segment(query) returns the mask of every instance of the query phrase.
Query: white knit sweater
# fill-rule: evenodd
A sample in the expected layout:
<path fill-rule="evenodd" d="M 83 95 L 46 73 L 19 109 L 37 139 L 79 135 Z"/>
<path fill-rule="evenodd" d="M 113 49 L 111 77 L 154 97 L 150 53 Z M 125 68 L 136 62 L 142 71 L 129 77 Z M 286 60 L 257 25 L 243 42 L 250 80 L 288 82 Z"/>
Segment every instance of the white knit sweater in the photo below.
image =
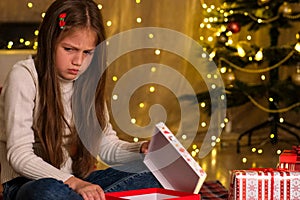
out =
<path fill-rule="evenodd" d="M 28 59 L 19 62 L 14 65 L 3 86 L 0 98 L 0 151 L 1 173 L 1 184 L 19 176 L 23 176 L 32 179 L 36 179 L 49 177 L 64 181 L 73 175 L 71 169 L 72 161 L 67 152 L 65 151 L 66 156 L 64 165 L 59 169 L 56 168 L 44 161 L 34 153 L 41 147 L 35 141 L 34 133 L 32 129 L 33 122 L 36 118 L 35 108 L 37 108 L 39 96 L 38 91 L 38 82 L 37 73 L 32 59 Z M 99 156 L 102 160 L 108 164 L 112 164 L 123 163 L 137 159 L 141 159 L 138 153 L 140 149 L 141 143 L 131 143 L 119 140 L 115 132 L 108 121 L 106 129 L 103 132 L 103 139 L 101 140 Z M 69 121 L 72 117 L 71 104 L 71 98 L 73 91 L 73 82 L 61 81 L 62 94 L 65 107 L 65 116 Z"/>

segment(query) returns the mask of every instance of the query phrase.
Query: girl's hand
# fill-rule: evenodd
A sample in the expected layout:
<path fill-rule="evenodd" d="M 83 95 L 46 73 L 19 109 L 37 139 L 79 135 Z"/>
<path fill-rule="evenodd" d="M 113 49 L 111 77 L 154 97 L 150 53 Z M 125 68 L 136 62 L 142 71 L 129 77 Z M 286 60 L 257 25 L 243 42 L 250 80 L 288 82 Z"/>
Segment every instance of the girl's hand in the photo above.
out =
<path fill-rule="evenodd" d="M 98 185 L 87 182 L 75 177 L 72 177 L 65 181 L 65 185 L 66 184 L 76 192 L 82 196 L 84 200 L 105 200 L 105 194 L 101 187 Z"/>
<path fill-rule="evenodd" d="M 148 151 L 149 143 L 151 142 L 147 141 L 143 143 L 142 144 L 142 145 L 140 149 L 140 153 L 142 153 L 146 154 Z"/>

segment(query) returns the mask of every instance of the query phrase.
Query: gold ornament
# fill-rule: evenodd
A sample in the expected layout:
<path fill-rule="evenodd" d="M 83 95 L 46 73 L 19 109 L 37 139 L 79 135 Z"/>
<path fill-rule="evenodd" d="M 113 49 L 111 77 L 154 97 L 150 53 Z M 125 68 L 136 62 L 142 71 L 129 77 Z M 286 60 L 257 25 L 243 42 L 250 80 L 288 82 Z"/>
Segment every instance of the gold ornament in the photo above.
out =
<path fill-rule="evenodd" d="M 232 88 L 234 86 L 234 82 L 236 78 L 234 73 L 233 73 L 232 69 L 228 69 L 227 72 L 223 73 L 222 76 L 223 81 L 226 88 Z"/>
<path fill-rule="evenodd" d="M 271 1 L 269 0 L 258 0 L 258 5 L 261 6 L 269 3 Z"/>
<path fill-rule="evenodd" d="M 300 86 L 300 62 L 299 65 L 297 67 L 296 73 L 294 74 L 292 74 L 291 78 L 293 83 L 298 86 Z"/>
<path fill-rule="evenodd" d="M 288 15 L 292 13 L 292 9 L 290 5 L 291 4 L 289 4 L 286 2 L 284 2 L 279 8 L 279 13 L 284 15 Z"/>

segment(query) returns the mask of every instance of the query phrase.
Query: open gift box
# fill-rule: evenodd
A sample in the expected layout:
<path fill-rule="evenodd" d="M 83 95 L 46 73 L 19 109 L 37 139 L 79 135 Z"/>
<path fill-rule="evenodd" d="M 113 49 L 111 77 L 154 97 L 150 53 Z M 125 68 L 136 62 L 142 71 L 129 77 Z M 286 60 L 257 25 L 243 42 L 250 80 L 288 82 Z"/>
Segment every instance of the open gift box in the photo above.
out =
<path fill-rule="evenodd" d="M 149 145 L 148 152 L 144 159 L 144 163 L 162 185 L 164 189 L 161 188 L 136 190 L 132 191 L 111 193 L 107 194 L 108 200 L 123 199 L 145 200 L 148 199 L 154 200 L 171 199 L 187 199 L 192 200 L 196 199 L 199 200 L 200 198 L 199 192 L 207 175 L 205 172 L 193 158 L 190 154 L 177 139 L 163 122 L 156 124 L 156 128 Z"/>

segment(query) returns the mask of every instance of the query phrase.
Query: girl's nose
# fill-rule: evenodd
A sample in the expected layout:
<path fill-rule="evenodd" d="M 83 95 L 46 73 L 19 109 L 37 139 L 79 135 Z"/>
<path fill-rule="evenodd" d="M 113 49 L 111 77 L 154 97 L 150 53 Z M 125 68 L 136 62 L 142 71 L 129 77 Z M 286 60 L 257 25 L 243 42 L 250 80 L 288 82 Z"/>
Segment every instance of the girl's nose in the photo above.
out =
<path fill-rule="evenodd" d="M 81 53 L 78 53 L 73 57 L 72 64 L 76 66 L 81 66 L 83 62 L 84 57 L 83 56 Z"/>

